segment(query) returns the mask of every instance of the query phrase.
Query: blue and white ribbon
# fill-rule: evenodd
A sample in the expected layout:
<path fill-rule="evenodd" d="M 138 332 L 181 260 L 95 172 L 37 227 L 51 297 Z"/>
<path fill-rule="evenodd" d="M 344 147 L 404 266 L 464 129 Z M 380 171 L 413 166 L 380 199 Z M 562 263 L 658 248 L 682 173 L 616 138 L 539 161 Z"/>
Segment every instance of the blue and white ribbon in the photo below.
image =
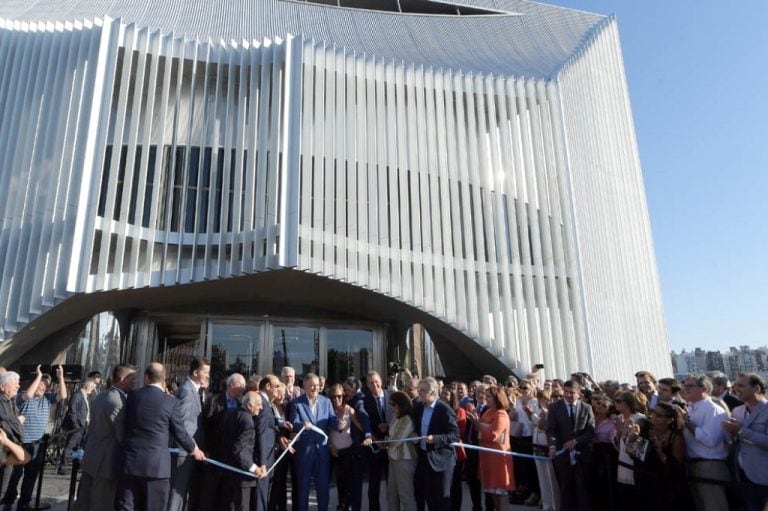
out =
<path fill-rule="evenodd" d="M 253 478 L 258 478 L 255 474 L 251 472 L 243 470 L 216 460 L 207 457 L 202 460 L 203 462 L 229 471 L 243 476 Z M 183 455 L 190 455 L 186 450 L 178 448 L 169 448 L 169 452 L 172 454 Z"/>
<path fill-rule="evenodd" d="M 496 454 L 538 460 L 550 461 L 550 457 L 546 456 L 540 456 L 514 452 L 502 450 L 494 449 L 456 442 L 449 444 L 454 447 L 462 447 L 466 449 L 469 449 Z M 566 452 L 566 449 L 561 449 L 554 454 L 558 456 Z M 571 453 L 572 463 L 575 456 L 580 453 L 573 451 Z"/>
<path fill-rule="evenodd" d="M 287 447 L 276 460 L 269 468 L 266 473 L 267 477 L 271 473 L 278 464 L 286 454 L 290 452 L 293 446 L 307 429 L 303 427 L 292 440 Z M 311 425 L 310 430 L 315 431 L 323 437 L 322 445 L 326 445 L 328 441 L 328 437 L 324 431 L 315 425 Z"/>

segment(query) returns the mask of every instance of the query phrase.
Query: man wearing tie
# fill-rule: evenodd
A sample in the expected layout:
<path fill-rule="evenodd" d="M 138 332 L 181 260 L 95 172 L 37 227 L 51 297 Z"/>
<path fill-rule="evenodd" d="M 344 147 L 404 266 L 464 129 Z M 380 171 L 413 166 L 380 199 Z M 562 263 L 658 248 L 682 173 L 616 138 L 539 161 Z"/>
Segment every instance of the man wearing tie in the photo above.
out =
<path fill-rule="evenodd" d="M 328 398 L 319 394 L 320 389 L 319 376 L 308 372 L 304 380 L 304 387 L 305 393 L 293 400 L 289 416 L 294 431 L 305 430 L 294 446 L 298 486 L 297 498 L 299 511 L 307 511 L 309 506 L 310 481 L 314 477 L 317 494 L 318 511 L 327 511 L 329 502 L 330 454 L 329 447 L 322 435 L 311 429 L 313 425 L 322 430 L 327 435 L 331 427 L 337 427 L 338 423 Z"/>
<path fill-rule="evenodd" d="M 200 447 L 205 446 L 202 407 L 202 391 L 208 387 L 210 376 L 210 362 L 204 358 L 193 357 L 190 366 L 188 377 L 178 389 L 176 393 L 186 432 L 190 435 Z M 198 511 L 199 505 L 200 473 L 204 468 L 181 452 L 176 459 L 172 472 L 172 486 L 169 505 L 169 511 L 181 511 L 185 509 L 192 511 Z M 184 507 L 189 491 L 189 504 Z"/>
<path fill-rule="evenodd" d="M 262 378 L 259 384 L 259 395 L 262 401 L 262 410 L 254 419 L 257 447 L 255 461 L 257 465 L 269 467 L 276 461 L 276 447 L 278 436 L 276 419 L 270 402 L 278 397 L 280 381 L 275 375 L 270 374 Z M 252 510 L 259 511 L 267 511 L 269 491 L 269 478 L 263 478 L 258 481 Z M 286 437 L 280 437 L 284 448 L 289 444 Z"/>
<path fill-rule="evenodd" d="M 375 371 L 369 371 L 366 380 L 368 391 L 364 398 L 364 408 L 369 418 L 374 440 L 384 440 L 388 434 L 388 425 L 392 418 L 392 412 L 388 405 L 392 391 L 383 388 L 381 376 Z M 368 491 L 369 511 L 380 511 L 379 493 L 382 479 L 386 479 L 388 472 L 388 454 L 383 448 L 380 452 L 367 451 L 368 457 L 369 481 Z"/>
<path fill-rule="evenodd" d="M 128 365 L 117 365 L 112 372 L 112 386 L 105 392 L 101 392 L 93 402 L 91 422 L 81 465 L 83 473 L 80 481 L 75 509 L 85 511 L 112 511 L 114 507 L 117 485 L 120 474 L 120 448 L 124 439 L 125 411 L 124 407 L 128 392 L 133 388 L 135 380 L 135 367 Z"/>
<path fill-rule="evenodd" d="M 549 446 L 549 456 L 553 462 L 561 493 L 561 511 L 589 511 L 590 507 L 588 488 L 589 463 L 591 459 L 591 442 L 594 435 L 594 416 L 591 406 L 581 401 L 581 389 L 577 383 L 570 381 L 564 384 L 563 400 L 559 400 L 551 405 L 547 419 L 547 434 Z M 555 454 L 562 449 L 566 450 L 559 455 Z"/>

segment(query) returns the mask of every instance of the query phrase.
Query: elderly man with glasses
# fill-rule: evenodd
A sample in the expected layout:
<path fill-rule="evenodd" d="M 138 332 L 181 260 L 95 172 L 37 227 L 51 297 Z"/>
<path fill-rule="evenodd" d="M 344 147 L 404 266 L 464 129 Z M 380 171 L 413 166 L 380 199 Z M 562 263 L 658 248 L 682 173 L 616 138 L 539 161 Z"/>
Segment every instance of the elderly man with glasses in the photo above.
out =
<path fill-rule="evenodd" d="M 420 381 L 418 389 L 420 401 L 415 404 L 415 424 L 419 431 L 419 436 L 427 437 L 420 441 L 416 449 L 418 456 L 415 481 L 415 490 L 418 510 L 422 511 L 426 503 L 430 511 L 443 511 L 451 508 L 450 493 L 453 471 L 456 462 L 455 451 L 450 444 L 459 440 L 459 431 L 455 413 L 448 404 L 438 399 L 439 393 L 438 383 L 434 378 L 428 377 Z"/>
<path fill-rule="evenodd" d="M 712 384 L 707 376 L 699 374 L 691 374 L 686 378 L 683 386 L 685 399 L 688 403 L 684 434 L 687 450 L 687 463 L 688 473 L 694 480 L 690 483 L 696 507 L 700 511 L 713 511 L 729 509 L 724 486 L 695 479 L 711 479 L 728 481 L 730 477 L 726 459 L 728 455 L 725 432 L 721 424 L 728 418 L 728 413 L 711 400 Z"/>

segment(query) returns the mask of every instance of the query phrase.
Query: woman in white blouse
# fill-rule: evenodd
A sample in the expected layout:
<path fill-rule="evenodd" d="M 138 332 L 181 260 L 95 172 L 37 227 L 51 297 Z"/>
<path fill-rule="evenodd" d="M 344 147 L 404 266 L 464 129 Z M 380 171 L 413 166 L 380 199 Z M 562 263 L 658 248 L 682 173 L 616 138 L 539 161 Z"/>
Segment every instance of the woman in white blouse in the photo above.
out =
<path fill-rule="evenodd" d="M 392 442 L 386 444 L 389 458 L 389 464 L 387 486 L 388 511 L 416 511 L 416 506 L 414 487 L 414 477 L 417 461 L 414 442 Z M 413 405 L 408 395 L 402 392 L 395 392 L 390 395 L 389 405 L 392 409 L 394 418 L 389 426 L 389 441 L 415 437 L 416 435 L 415 423 L 412 416 L 413 412 Z"/>

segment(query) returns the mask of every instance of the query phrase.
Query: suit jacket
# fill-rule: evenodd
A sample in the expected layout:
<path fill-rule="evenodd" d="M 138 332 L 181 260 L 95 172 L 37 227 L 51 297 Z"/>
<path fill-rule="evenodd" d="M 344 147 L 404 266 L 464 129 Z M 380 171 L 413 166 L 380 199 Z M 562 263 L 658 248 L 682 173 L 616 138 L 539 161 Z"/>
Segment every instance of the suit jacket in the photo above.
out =
<path fill-rule="evenodd" d="M 123 474 L 130 476 L 157 479 L 171 478 L 171 456 L 168 449 L 172 436 L 186 452 L 194 451 L 195 442 L 185 429 L 183 420 L 177 399 L 155 386 L 150 385 L 129 393 L 125 407 L 125 437 L 123 453 Z"/>
<path fill-rule="evenodd" d="M 221 445 L 224 437 L 224 429 L 228 414 L 235 411 L 228 409 L 227 404 L 226 393 L 222 392 L 205 401 L 203 413 L 203 426 L 205 431 L 206 451 L 211 458 L 216 459 L 221 459 L 222 455 Z"/>
<path fill-rule="evenodd" d="M 736 397 L 729 392 L 726 392 L 722 397 L 722 401 L 727 405 L 731 414 L 739 406 L 745 404 L 741 400 Z"/>
<path fill-rule="evenodd" d="M 379 424 L 384 423 L 388 424 L 392 422 L 394 418 L 392 409 L 389 405 L 389 401 L 392 391 L 387 389 L 383 389 L 383 398 L 385 410 L 383 416 L 376 398 L 370 393 L 365 393 L 363 399 L 364 408 L 368 416 L 373 436 L 377 439 L 383 439 L 387 435 L 380 432 L 378 428 Z"/>
<path fill-rule="evenodd" d="M 176 393 L 176 397 L 179 401 L 179 406 L 183 419 L 185 429 L 189 435 L 193 437 L 198 446 L 204 446 L 204 430 L 203 423 L 202 406 L 200 394 L 191 380 L 187 379 L 178 389 Z"/>
<path fill-rule="evenodd" d="M 364 405 L 364 395 L 362 392 L 358 392 L 346 403 L 355 410 L 355 415 L 360 423 L 361 429 L 359 429 L 353 424 L 351 429 L 351 433 L 353 440 L 353 447 L 355 447 L 356 453 L 359 454 L 362 448 L 361 444 L 367 435 L 372 434 L 372 431 L 370 419 Z"/>
<path fill-rule="evenodd" d="M 297 432 L 304 427 L 304 423 L 308 421 L 321 429 L 327 434 L 331 427 L 338 427 L 338 420 L 332 409 L 332 405 L 329 399 L 321 395 L 318 396 L 317 413 L 313 415 L 307 395 L 303 394 L 291 401 L 288 417 L 293 426 L 293 430 Z M 303 433 L 301 437 L 294 445 L 296 452 L 296 458 L 299 463 L 308 458 L 318 454 L 322 457 L 329 457 L 329 445 L 322 445 L 322 437 L 316 432 L 311 430 Z"/>
<path fill-rule="evenodd" d="M 737 445 L 737 460 L 740 460 L 740 465 L 750 480 L 754 483 L 766 486 L 768 482 L 768 402 L 763 401 L 753 408 L 749 414 L 744 418 L 739 436 L 739 441 Z M 734 416 L 744 417 L 746 410 L 746 405 L 742 405 L 734 411 Z"/>
<path fill-rule="evenodd" d="M 264 394 L 260 393 L 262 400 L 262 409 L 259 415 L 254 417 L 253 419 L 257 441 L 257 455 L 255 459 L 257 464 L 271 466 L 276 458 L 277 429 L 276 424 L 276 419 L 268 398 Z"/>
<path fill-rule="evenodd" d="M 80 389 L 73 394 L 69 400 L 68 407 L 65 417 L 62 423 L 62 429 L 70 431 L 72 430 L 76 430 L 86 427 L 88 420 L 88 412 L 89 408 L 86 396 Z"/>
<path fill-rule="evenodd" d="M 455 413 L 450 406 L 438 399 L 435 403 L 435 407 L 427 429 L 426 435 L 434 435 L 434 444 L 427 444 L 426 456 L 433 471 L 438 472 L 452 469 L 455 463 L 455 449 L 449 445 L 459 440 L 459 430 Z M 415 406 L 415 424 L 417 436 L 422 436 L 421 424 L 425 407 L 424 403 L 419 402 Z M 419 443 L 416 450 L 421 454 L 423 453 Z"/>
<path fill-rule="evenodd" d="M 249 471 L 253 464 L 261 465 L 257 459 L 263 455 L 260 451 L 260 442 L 256 442 L 257 436 L 255 422 L 260 415 L 255 417 L 241 407 L 228 414 L 224 429 L 224 434 L 222 442 L 222 456 L 224 463 L 234 466 L 242 470 Z M 234 480 L 238 480 L 241 487 L 253 487 L 258 484 L 256 479 L 234 474 L 227 474 Z"/>
<path fill-rule="evenodd" d="M 546 429 L 549 447 L 553 446 L 558 450 L 562 449 L 564 443 L 573 439 L 577 441 L 576 450 L 580 452 L 580 459 L 587 460 L 591 454 L 591 443 L 595 433 L 594 422 L 594 415 L 591 406 L 582 401 L 578 401 L 575 408 L 575 418 L 572 425 L 565 400 L 559 400 L 551 405 L 548 413 Z M 567 456 L 566 452 L 560 456 Z"/>
<path fill-rule="evenodd" d="M 117 479 L 120 474 L 120 448 L 124 439 L 125 427 L 125 396 L 118 388 L 113 387 L 100 393 L 94 401 L 91 410 L 91 416 L 84 456 L 81 463 L 82 470 L 95 478 Z"/>

